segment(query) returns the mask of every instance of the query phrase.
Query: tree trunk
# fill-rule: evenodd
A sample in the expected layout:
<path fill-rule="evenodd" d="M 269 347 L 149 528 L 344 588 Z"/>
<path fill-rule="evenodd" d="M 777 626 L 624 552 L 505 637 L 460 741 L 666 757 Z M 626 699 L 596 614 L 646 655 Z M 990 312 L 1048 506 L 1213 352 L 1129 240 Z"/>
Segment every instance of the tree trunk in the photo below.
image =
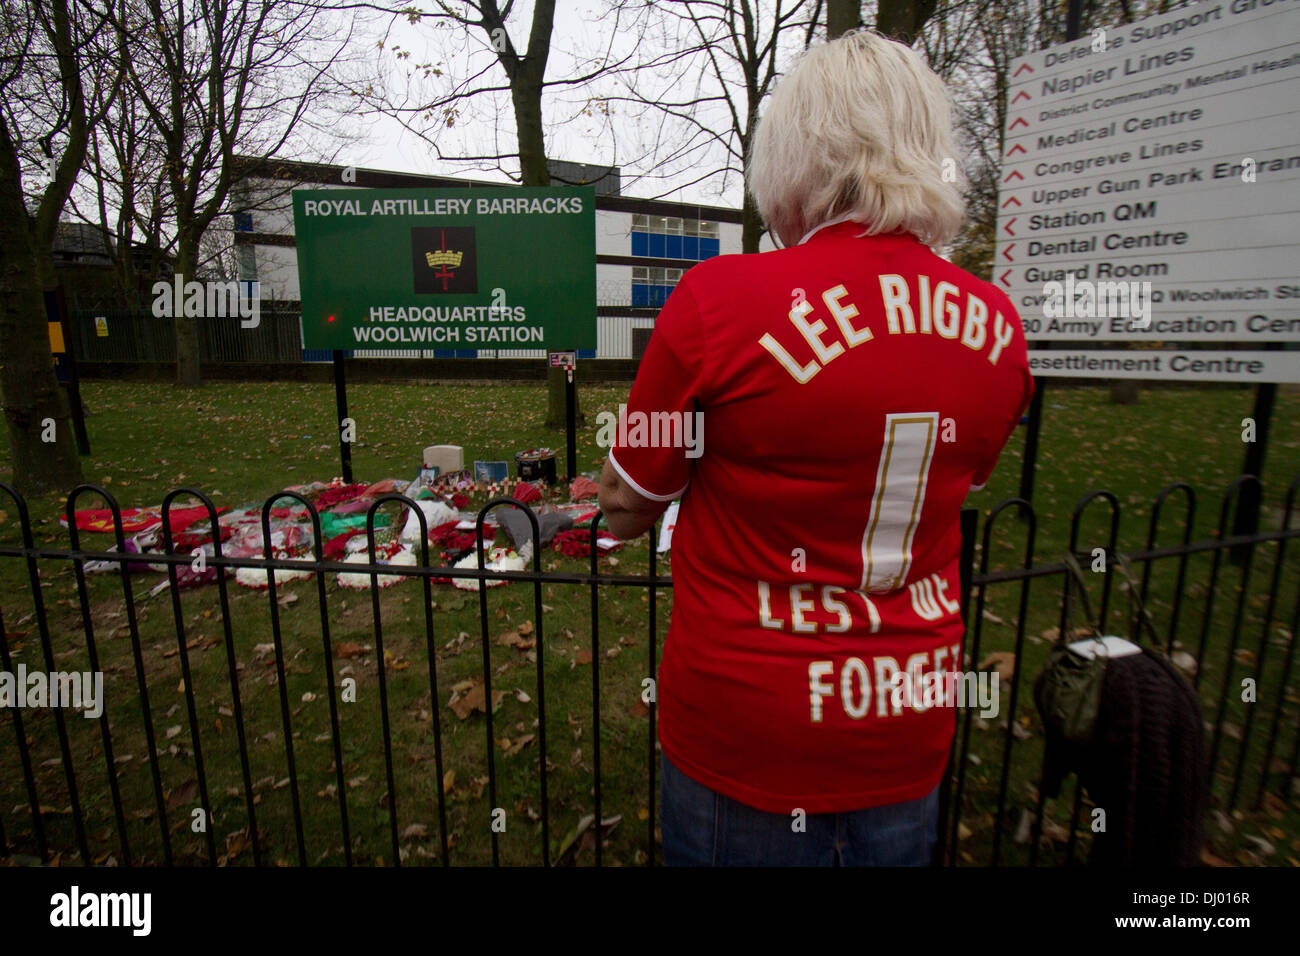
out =
<path fill-rule="evenodd" d="M 746 189 L 742 210 L 742 252 L 747 253 L 754 253 L 759 251 L 759 242 L 764 230 L 763 219 L 752 196 Z"/>
<path fill-rule="evenodd" d="M 184 388 L 196 388 L 202 385 L 201 373 L 200 328 L 198 316 L 185 317 L 183 307 L 173 318 L 175 331 L 176 351 L 176 386 Z M 176 270 L 176 281 L 188 282 L 194 278 L 198 250 L 183 236 L 178 244 L 178 256 Z"/>
<path fill-rule="evenodd" d="M 0 149 L 0 343 L 0 384 L 15 487 L 26 496 L 56 490 L 67 492 L 83 479 L 66 395 L 55 376 L 40 276 L 52 273 L 52 265 L 41 269 L 37 256 L 50 257 L 50 250 L 35 248 L 29 230 L 29 219 L 22 197 L 17 158 L 6 135 Z"/>
<path fill-rule="evenodd" d="M 910 45 L 915 39 L 924 23 L 934 14 L 938 0 L 880 0 L 877 11 L 876 30 L 882 34 L 890 38 Z"/>
<path fill-rule="evenodd" d="M 828 39 L 834 39 L 857 27 L 860 21 L 861 4 L 860 0 L 828 0 L 827 11 Z"/>
<path fill-rule="evenodd" d="M 541 81 L 520 75 L 512 84 L 512 94 L 517 130 L 522 186 L 550 186 L 551 178 L 547 164 L 542 121 L 541 96 Z"/>
<path fill-rule="evenodd" d="M 540 98 L 541 83 L 519 75 L 512 83 L 512 97 L 516 119 L 522 186 L 550 186 L 551 180 L 546 158 Z M 566 424 L 565 386 L 566 380 L 565 369 L 548 367 L 547 380 L 547 410 L 545 425 L 550 428 L 563 429 Z M 577 417 L 581 423 L 580 410 Z"/>

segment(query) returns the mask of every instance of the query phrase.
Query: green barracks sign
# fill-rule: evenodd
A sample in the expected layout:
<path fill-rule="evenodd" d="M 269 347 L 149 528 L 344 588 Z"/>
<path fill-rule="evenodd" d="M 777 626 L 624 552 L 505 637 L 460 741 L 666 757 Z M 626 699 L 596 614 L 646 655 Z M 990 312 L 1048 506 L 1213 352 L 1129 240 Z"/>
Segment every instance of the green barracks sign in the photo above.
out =
<path fill-rule="evenodd" d="M 595 349 L 596 341 L 594 190 L 590 187 L 556 188 L 406 189 L 334 189 L 293 191 L 304 347 L 315 349 Z"/>

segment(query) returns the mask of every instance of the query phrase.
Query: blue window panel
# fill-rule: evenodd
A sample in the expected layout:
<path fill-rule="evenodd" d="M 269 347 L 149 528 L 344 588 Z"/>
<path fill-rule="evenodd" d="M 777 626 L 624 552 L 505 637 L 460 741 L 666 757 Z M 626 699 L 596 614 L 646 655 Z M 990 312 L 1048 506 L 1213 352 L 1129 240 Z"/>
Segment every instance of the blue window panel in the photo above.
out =
<path fill-rule="evenodd" d="M 672 290 L 668 287 L 662 286 L 657 288 L 658 298 L 657 304 L 662 307 L 666 302 Z"/>
<path fill-rule="evenodd" d="M 653 234 L 649 236 L 649 255 L 653 257 L 665 257 L 666 235 Z"/>
<path fill-rule="evenodd" d="M 694 236 L 682 237 L 682 258 L 693 260 L 699 260 L 699 238 Z"/>
<path fill-rule="evenodd" d="M 642 284 L 633 284 L 632 289 L 632 305 L 635 307 L 645 307 L 649 305 L 650 301 L 650 286 Z"/>
<path fill-rule="evenodd" d="M 632 256 L 649 256 L 649 236 L 645 233 L 634 232 L 632 235 Z"/>
<path fill-rule="evenodd" d="M 253 232 L 253 218 L 251 212 L 233 213 L 233 230 L 239 232 Z"/>
<path fill-rule="evenodd" d="M 326 349 L 301 349 L 301 360 L 304 362 L 331 362 L 333 355 L 332 350 Z M 343 358 L 352 358 L 356 353 L 352 350 L 343 350 Z"/>
<path fill-rule="evenodd" d="M 597 349 L 578 349 L 578 359 L 596 359 Z"/>
<path fill-rule="evenodd" d="M 681 258 L 683 246 L 682 241 L 682 237 L 678 235 L 670 235 L 666 237 L 666 256 L 670 258 Z"/>
<path fill-rule="evenodd" d="M 700 238 L 700 260 L 719 255 L 719 250 L 720 240 L 717 238 Z"/>

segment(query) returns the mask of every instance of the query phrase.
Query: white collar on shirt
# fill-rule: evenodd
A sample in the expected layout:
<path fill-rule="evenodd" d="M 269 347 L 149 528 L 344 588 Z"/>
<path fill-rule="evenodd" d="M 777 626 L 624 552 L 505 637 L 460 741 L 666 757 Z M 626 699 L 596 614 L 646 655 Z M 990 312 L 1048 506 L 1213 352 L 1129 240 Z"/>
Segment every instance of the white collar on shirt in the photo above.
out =
<path fill-rule="evenodd" d="M 845 222 L 852 221 L 854 217 L 852 214 L 845 214 L 822 223 L 805 234 L 798 244 L 802 244 L 809 240 L 814 234 L 825 228 Z"/>

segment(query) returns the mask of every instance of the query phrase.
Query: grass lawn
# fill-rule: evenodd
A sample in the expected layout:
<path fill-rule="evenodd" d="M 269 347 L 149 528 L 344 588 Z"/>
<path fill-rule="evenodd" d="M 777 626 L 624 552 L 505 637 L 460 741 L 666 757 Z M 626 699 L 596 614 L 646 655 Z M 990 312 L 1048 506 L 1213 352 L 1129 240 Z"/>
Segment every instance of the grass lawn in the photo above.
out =
<path fill-rule="evenodd" d="M 481 712 L 460 720 L 447 704 L 454 685 L 484 673 L 478 596 L 440 583 L 432 586 L 437 693 L 431 694 L 421 583 L 408 581 L 379 593 L 399 836 L 406 864 L 441 861 L 433 718 L 440 720 L 452 863 L 490 863 L 493 809 L 506 826 L 497 835 L 501 861 L 525 865 L 541 861 L 540 734 L 535 654 L 543 660 L 552 859 L 592 806 L 598 733 L 604 818 L 620 817 L 606 839 L 604 863 L 643 864 L 653 821 L 648 790 L 649 719 L 639 695 L 666 628 L 672 599 L 660 589 L 657 635 L 648 632 L 646 588 L 599 588 L 599 647 L 591 648 L 591 588 L 547 582 L 536 608 L 531 584 L 517 583 L 487 591 L 492 688 L 504 691 L 489 744 Z M 164 384 L 84 383 L 92 455 L 84 460 L 86 480 L 106 487 L 123 507 L 155 504 L 180 484 L 203 489 L 220 506 L 260 502 L 282 486 L 334 477 L 339 471 L 331 386 L 284 383 L 214 384 L 189 394 Z M 1193 541 L 1213 533 L 1223 489 L 1242 467 L 1241 420 L 1251 413 L 1252 392 L 1222 389 L 1149 391 L 1136 406 L 1110 406 L 1104 390 L 1052 388 L 1047 394 L 1036 490 L 1038 560 L 1057 560 L 1067 545 L 1071 510 L 1087 491 L 1109 487 L 1121 504 L 1120 551 L 1144 546 L 1151 496 L 1172 480 L 1187 480 L 1199 493 Z M 279 586 L 280 604 L 229 581 L 230 619 L 264 862 L 298 859 L 271 619 L 280 621 L 307 861 L 332 865 L 345 861 L 316 579 Z M 510 459 L 519 448 L 562 444 L 563 435 L 544 428 L 544 385 L 353 385 L 348 400 L 358 428 L 352 463 L 357 481 L 413 477 L 424 445 L 462 444 L 466 459 Z M 1289 759 L 1295 744 L 1299 676 L 1282 688 L 1279 669 L 1291 639 L 1300 551 L 1291 544 L 1271 628 L 1264 629 L 1264 599 L 1277 547 L 1260 548 L 1243 592 L 1240 569 L 1223 561 L 1209 622 L 1199 686 L 1211 719 L 1229 681 L 1219 767 L 1234 770 L 1249 709 L 1234 689 L 1266 653 L 1239 808 L 1252 806 L 1268 723 L 1280 698 L 1286 699 L 1278 754 Z M 327 612 L 335 654 L 345 641 L 366 650 L 335 661 L 336 677 L 356 680 L 357 701 L 339 705 L 343 775 L 354 863 L 393 864 L 372 596 L 340 587 L 327 575 Z M 180 608 L 217 851 L 235 865 L 253 862 L 218 589 L 213 585 L 181 593 Z M 164 576 L 148 572 L 131 578 L 175 861 L 203 863 L 207 844 L 190 826 L 201 800 L 172 598 L 146 594 Z M 121 579 L 110 573 L 88 578 L 89 608 L 105 681 L 117 769 L 134 861 L 161 862 L 162 848 Z M 1016 647 L 1021 585 L 992 585 L 980 621 L 979 654 L 1018 650 L 1023 684 L 1016 702 L 1001 851 L 1003 862 L 1024 862 L 1029 848 L 1011 839 L 1024 808 L 1033 807 L 1042 733 L 1028 687 L 1046 653 L 1059 611 L 1060 578 L 1047 578 L 1028 586 L 1024 646 Z M 1212 816 L 1208 829 L 1215 854 L 1230 862 L 1296 865 L 1300 857 L 1300 817 L 1277 793 L 1258 811 Z M 1006 717 L 971 728 L 959 858 L 971 864 L 989 861 L 1007 730 Z M 93 859 L 120 856 L 98 722 L 71 716 L 67 722 Z M 47 830 L 55 850 L 76 847 L 52 713 L 23 711 Z M 58 669 L 88 669 L 86 639 L 73 569 L 43 561 L 42 587 Z M 1279 395 L 1266 463 L 1264 525 L 1278 527 L 1286 485 L 1300 470 L 1300 394 Z M 0 560 L 0 608 L 15 662 L 44 670 L 25 564 Z M 34 846 L 11 714 L 0 715 L 0 820 L 15 851 L 31 854 Z M 1209 556 L 1188 560 L 1179 633 L 1181 648 L 1197 654 L 1211 565 Z M 627 387 L 582 387 L 579 470 L 599 468 L 594 414 L 626 400 Z M 984 513 L 1018 489 L 1023 430 L 1013 439 L 988 487 L 969 500 Z M 66 547 L 62 501 L 52 494 L 29 501 L 38 545 Z M 1014 567 L 1023 557 L 1025 525 L 1004 514 L 991 539 L 990 567 Z M 1162 629 L 1168 626 L 1177 561 L 1163 561 L 1153 574 L 1150 607 Z M 1048 809 L 1052 825 L 1039 862 L 1061 853 L 1073 803 L 1073 783 Z M 644 574 L 649 552 L 645 538 L 600 561 L 603 573 Z M 1094 505 L 1081 526 L 1080 547 L 1105 544 L 1106 509 Z M 1181 498 L 1166 505 L 1161 543 L 1180 540 Z M 1108 629 L 1126 634 L 1126 599 L 1116 580 Z M 582 574 L 589 562 L 547 551 L 543 567 Z M 0 500 L 0 541 L 17 541 L 16 509 Z M 499 637 L 540 625 L 536 648 L 509 646 Z M 497 801 L 488 800 L 487 747 L 495 752 Z M 1239 651 L 1229 654 L 1239 594 L 1242 598 Z M 1234 783 L 1230 773 L 1215 779 L 1219 807 Z M 600 714 L 592 715 L 593 669 L 600 673 Z M 84 547 L 107 547 L 111 536 L 83 534 Z M 576 862 L 592 863 L 591 845 L 578 842 Z M 8 449 L 0 445 L 0 475 L 9 473 Z M 88 495 L 78 507 L 102 506 Z"/>

